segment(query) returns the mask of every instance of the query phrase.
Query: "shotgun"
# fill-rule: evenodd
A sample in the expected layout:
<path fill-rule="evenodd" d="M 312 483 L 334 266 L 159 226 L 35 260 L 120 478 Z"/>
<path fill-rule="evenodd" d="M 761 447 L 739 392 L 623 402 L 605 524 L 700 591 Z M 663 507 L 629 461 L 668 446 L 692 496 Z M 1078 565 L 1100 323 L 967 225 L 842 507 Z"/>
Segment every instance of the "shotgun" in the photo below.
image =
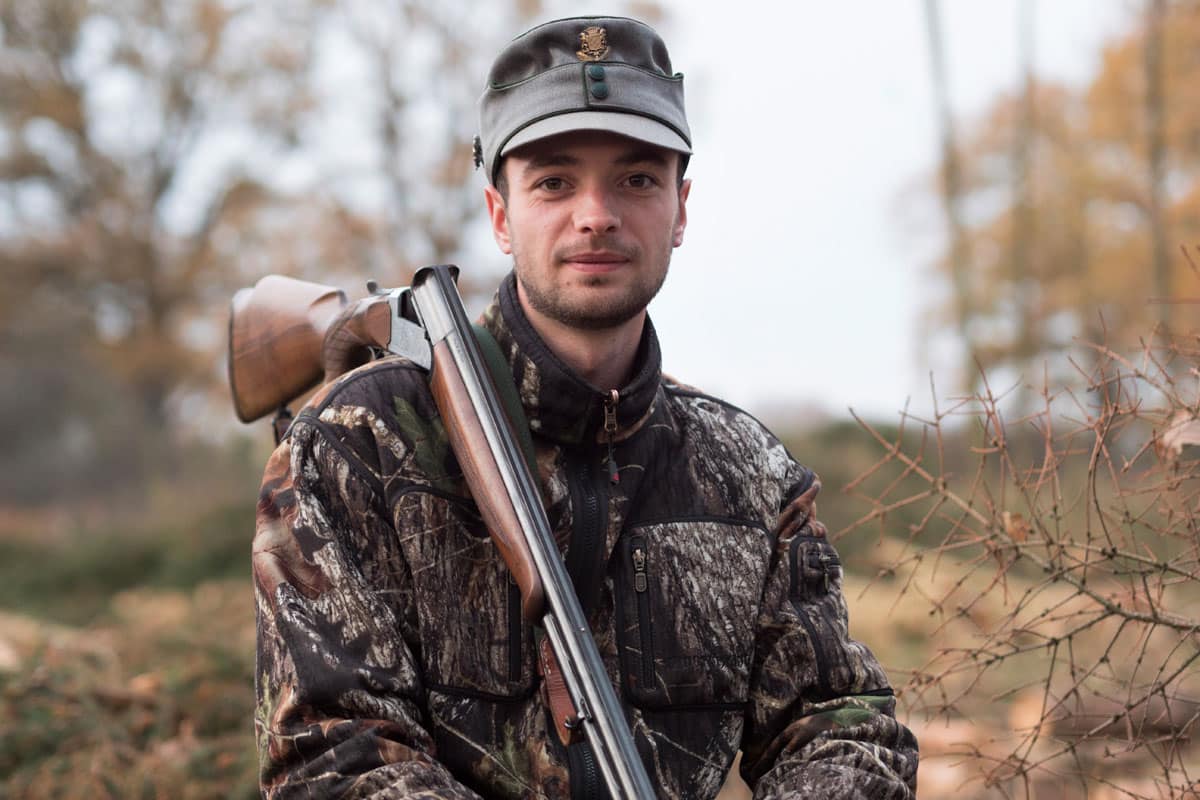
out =
<path fill-rule="evenodd" d="M 239 417 L 248 422 L 293 399 L 323 377 L 330 379 L 368 358 L 372 349 L 401 355 L 429 370 L 432 394 L 469 488 L 491 536 L 521 592 L 523 619 L 541 630 L 539 660 L 557 733 L 565 743 L 582 736 L 590 745 L 612 800 L 648 800 L 655 795 L 548 524 L 538 489 L 479 348 L 456 287 L 457 267 L 443 265 L 423 268 L 414 275 L 410 288 L 383 290 L 369 283 L 370 296 L 351 305 L 336 289 L 285 279 L 240 292 L 234 298 L 230 328 L 230 378 Z M 273 288 L 290 291 L 293 312 L 280 312 L 281 319 L 254 324 L 257 312 L 282 308 L 287 298 L 271 303 L 257 299 L 258 292 Z M 271 354 L 282 352 L 278 364 L 268 364 Z M 291 337 L 296 343 L 286 348 L 279 337 Z"/>

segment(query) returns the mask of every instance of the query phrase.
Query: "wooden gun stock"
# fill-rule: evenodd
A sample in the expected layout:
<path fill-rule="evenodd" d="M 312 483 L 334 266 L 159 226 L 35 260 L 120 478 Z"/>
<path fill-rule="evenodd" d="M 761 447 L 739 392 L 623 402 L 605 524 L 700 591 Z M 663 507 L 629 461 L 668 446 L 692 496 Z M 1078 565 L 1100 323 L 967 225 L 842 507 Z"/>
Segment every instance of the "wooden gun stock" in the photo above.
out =
<path fill-rule="evenodd" d="M 372 296 L 348 305 L 346 295 L 338 288 L 272 274 L 261 279 L 254 287 L 240 290 L 233 297 L 230 316 L 228 362 L 230 387 L 237 417 L 247 424 L 289 403 L 323 381 L 327 381 L 369 360 L 369 347 L 386 347 L 390 336 L 389 310 L 385 299 Z"/>
<path fill-rule="evenodd" d="M 323 340 L 330 325 L 347 303 L 346 295 L 336 288 L 276 275 L 270 275 L 261 279 L 254 287 L 238 291 L 232 299 L 229 332 L 229 380 L 237 416 L 243 422 L 249 423 L 285 405 L 317 384 L 324 375 L 322 352 Z"/>

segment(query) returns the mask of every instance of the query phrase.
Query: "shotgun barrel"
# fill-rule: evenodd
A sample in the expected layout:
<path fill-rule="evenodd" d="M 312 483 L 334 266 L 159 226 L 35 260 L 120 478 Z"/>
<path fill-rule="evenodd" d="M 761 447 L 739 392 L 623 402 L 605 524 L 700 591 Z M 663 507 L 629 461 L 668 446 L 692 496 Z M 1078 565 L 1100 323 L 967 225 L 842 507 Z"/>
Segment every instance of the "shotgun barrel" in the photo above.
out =
<path fill-rule="evenodd" d="M 411 292 L 433 349 L 431 382 L 435 399 L 448 431 L 458 427 L 450 422 L 474 416 L 491 452 L 481 459 L 474 446 L 466 454 L 451 440 L 475 500 L 485 517 L 517 521 L 516 530 L 497 530 L 490 521 L 488 527 L 523 594 L 525 620 L 542 626 L 574 706 L 574 720 L 555 720 L 555 724 L 581 728 L 592 749 L 613 800 L 648 800 L 655 795 L 633 741 L 631 733 L 590 631 L 551 531 L 534 477 L 529 471 L 468 322 L 449 266 L 426 267 L 415 274 Z M 467 462 L 481 461 L 495 470 L 467 468 Z M 513 547 L 506 540 L 519 539 L 525 540 L 526 548 Z M 543 594 L 544 604 L 528 601 Z M 525 582 L 537 579 L 537 584 L 530 588 Z M 499 507 L 491 512 L 485 506 Z"/>

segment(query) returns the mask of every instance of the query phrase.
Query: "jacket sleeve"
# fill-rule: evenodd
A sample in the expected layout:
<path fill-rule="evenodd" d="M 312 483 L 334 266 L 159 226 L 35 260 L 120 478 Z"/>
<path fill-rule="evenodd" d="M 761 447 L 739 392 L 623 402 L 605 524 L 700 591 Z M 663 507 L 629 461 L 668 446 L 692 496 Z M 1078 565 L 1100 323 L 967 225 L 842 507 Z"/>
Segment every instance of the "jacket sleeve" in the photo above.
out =
<path fill-rule="evenodd" d="M 776 526 L 776 546 L 758 623 L 758 637 L 743 747 L 742 773 L 757 798 L 797 798 L 897 800 L 915 797 L 918 746 L 914 735 L 894 718 L 895 699 L 885 674 L 868 648 L 850 638 L 840 562 L 822 524 L 814 518 L 819 479 L 804 468 L 795 466 L 788 495 Z"/>
<path fill-rule="evenodd" d="M 407 567 L 403 565 L 381 495 L 381 482 L 344 443 L 325 436 L 318 421 L 301 416 L 268 463 L 258 505 L 252 558 L 257 607 L 256 728 L 262 793 L 265 798 L 477 798 L 435 760 L 433 741 L 422 721 L 421 684 L 417 664 L 404 636 Z"/>

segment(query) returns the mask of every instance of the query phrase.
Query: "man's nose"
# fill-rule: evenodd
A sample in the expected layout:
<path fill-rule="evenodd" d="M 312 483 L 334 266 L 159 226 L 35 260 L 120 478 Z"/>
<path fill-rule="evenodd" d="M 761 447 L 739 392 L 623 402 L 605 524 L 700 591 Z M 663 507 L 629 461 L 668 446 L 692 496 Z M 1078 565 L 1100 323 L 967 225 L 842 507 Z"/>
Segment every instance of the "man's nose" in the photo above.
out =
<path fill-rule="evenodd" d="M 605 188 L 596 187 L 586 189 L 578 194 L 578 204 L 575 210 L 575 223 L 578 231 L 593 234 L 613 233 L 620 228 L 620 217 L 616 210 L 615 200 Z"/>

